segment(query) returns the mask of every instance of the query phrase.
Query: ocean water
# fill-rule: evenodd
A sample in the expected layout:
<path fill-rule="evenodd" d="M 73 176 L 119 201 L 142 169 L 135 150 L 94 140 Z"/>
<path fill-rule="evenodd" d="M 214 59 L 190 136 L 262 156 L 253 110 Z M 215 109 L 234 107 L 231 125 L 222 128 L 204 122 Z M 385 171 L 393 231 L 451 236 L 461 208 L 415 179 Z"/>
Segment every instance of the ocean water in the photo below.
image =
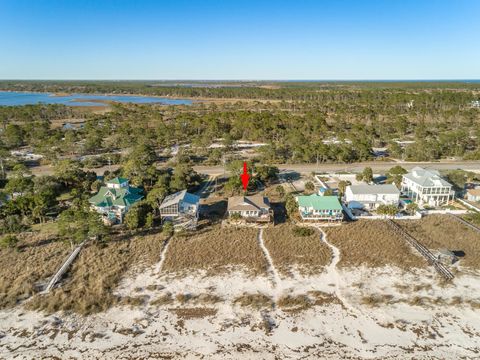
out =
<path fill-rule="evenodd" d="M 35 104 L 41 103 L 50 104 L 60 104 L 74 106 L 107 106 L 106 104 L 94 101 L 90 102 L 87 100 L 102 100 L 126 103 L 135 103 L 139 104 L 152 103 L 156 103 L 168 105 L 190 105 L 193 101 L 186 99 L 174 99 L 154 97 L 119 95 L 98 95 L 76 94 L 65 96 L 55 96 L 51 93 L 10 92 L 0 91 L 0 106 L 13 106 Z"/>

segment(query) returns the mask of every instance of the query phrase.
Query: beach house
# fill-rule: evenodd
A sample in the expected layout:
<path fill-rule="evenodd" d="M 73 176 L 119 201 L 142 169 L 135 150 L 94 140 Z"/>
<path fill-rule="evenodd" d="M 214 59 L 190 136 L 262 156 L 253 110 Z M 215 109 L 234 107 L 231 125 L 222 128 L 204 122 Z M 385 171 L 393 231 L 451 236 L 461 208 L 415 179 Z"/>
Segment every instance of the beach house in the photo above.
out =
<path fill-rule="evenodd" d="M 200 197 L 190 193 L 185 190 L 182 190 L 170 195 L 166 196 L 159 207 L 160 214 L 162 221 L 170 221 L 174 223 L 174 225 L 181 225 L 185 227 L 196 227 L 199 215 L 199 207 Z"/>
<path fill-rule="evenodd" d="M 117 177 L 106 182 L 106 186 L 102 186 L 96 195 L 90 198 L 89 202 L 94 210 L 101 214 L 105 222 L 112 224 L 118 223 L 122 223 L 125 215 L 132 206 L 143 198 L 142 189 L 130 186 L 128 179 L 119 177 Z"/>
<path fill-rule="evenodd" d="M 363 184 L 361 185 L 351 185 L 346 187 L 345 196 L 345 200 L 349 208 L 356 208 L 375 209 L 381 205 L 393 205 L 397 206 L 399 204 L 400 192 L 396 186 L 392 184 L 387 184 L 375 185 Z"/>
<path fill-rule="evenodd" d="M 269 200 L 267 197 L 260 195 L 255 195 L 251 196 L 235 196 L 228 199 L 227 213 L 229 217 L 240 217 L 251 222 L 271 222 L 273 219 L 273 212 L 271 208 Z"/>
<path fill-rule="evenodd" d="M 343 220 L 343 209 L 341 204 L 336 196 L 322 196 L 315 194 L 309 195 L 297 196 L 296 199 L 298 203 L 299 212 L 302 220 L 329 221 L 339 221 Z"/>
<path fill-rule="evenodd" d="M 452 189 L 452 185 L 441 177 L 438 171 L 434 170 L 429 170 L 419 167 L 415 167 L 408 173 L 402 176 L 401 191 L 413 200 L 421 205 L 438 206 L 443 205 L 454 199 L 454 192 Z"/>

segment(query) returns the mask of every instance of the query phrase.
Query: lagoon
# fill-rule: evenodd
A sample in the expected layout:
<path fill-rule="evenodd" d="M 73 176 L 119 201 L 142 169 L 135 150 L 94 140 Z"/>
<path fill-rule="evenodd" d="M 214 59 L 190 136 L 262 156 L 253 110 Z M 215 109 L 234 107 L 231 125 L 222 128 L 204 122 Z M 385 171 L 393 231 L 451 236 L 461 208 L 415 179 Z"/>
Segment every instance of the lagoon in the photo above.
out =
<path fill-rule="evenodd" d="M 154 103 L 168 105 L 190 105 L 193 100 L 183 99 L 172 99 L 168 98 L 126 95 L 99 95 L 75 94 L 58 96 L 52 93 L 18 92 L 12 92 L 0 91 L 0 106 L 14 106 L 36 104 L 40 103 L 51 104 L 61 104 L 71 106 L 106 106 L 109 104 L 103 103 L 109 101 L 125 103 L 135 103 L 139 104 Z"/>

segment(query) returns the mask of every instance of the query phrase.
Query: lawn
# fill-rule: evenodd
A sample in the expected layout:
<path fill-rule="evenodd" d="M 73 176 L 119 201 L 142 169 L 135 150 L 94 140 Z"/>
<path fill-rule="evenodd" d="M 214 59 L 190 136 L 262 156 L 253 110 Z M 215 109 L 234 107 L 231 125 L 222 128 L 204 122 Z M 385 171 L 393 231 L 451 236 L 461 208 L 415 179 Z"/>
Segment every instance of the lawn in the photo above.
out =
<path fill-rule="evenodd" d="M 380 267 L 388 265 L 395 266 L 404 269 L 427 267 L 427 262 L 419 255 L 400 237 L 392 231 L 386 221 L 380 220 L 361 220 L 336 227 L 325 228 L 328 237 L 328 241 L 339 248 L 341 252 L 341 259 L 337 266 L 348 267 L 354 267 L 364 265 L 371 267 Z"/>
<path fill-rule="evenodd" d="M 327 245 L 320 240 L 320 234 L 318 230 L 311 228 L 305 228 L 313 234 L 304 236 L 297 235 L 294 231 L 296 227 L 290 224 L 282 224 L 265 229 L 264 234 L 264 242 L 273 260 L 274 266 L 284 275 L 290 274 L 290 269 L 297 269 L 302 273 L 308 275 L 322 272 L 324 266 L 328 265 L 331 261 L 331 252 Z"/>

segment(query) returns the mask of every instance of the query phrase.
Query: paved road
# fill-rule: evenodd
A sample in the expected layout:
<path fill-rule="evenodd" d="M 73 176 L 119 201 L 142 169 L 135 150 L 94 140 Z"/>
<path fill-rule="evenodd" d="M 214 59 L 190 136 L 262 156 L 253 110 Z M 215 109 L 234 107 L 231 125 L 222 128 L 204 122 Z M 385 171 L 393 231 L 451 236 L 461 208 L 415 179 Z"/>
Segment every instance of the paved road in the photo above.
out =
<path fill-rule="evenodd" d="M 431 162 L 384 162 L 379 161 L 375 162 L 369 162 L 346 164 L 334 164 L 330 163 L 322 164 L 276 164 L 280 171 L 285 172 L 293 171 L 303 174 L 308 174 L 314 171 L 317 172 L 360 172 L 367 166 L 372 167 L 374 172 L 383 172 L 396 165 L 400 165 L 408 170 L 416 166 L 418 166 L 440 170 L 449 170 L 460 169 L 480 172 L 480 161 L 453 161 Z M 211 176 L 219 175 L 223 175 L 224 171 L 223 166 L 193 166 L 197 172 Z M 38 166 L 31 169 L 33 174 L 38 175 L 49 175 L 53 173 L 52 166 Z M 101 176 L 105 170 L 108 170 L 108 166 L 96 169 L 91 169 Z M 118 166 L 113 164 L 110 170 L 115 170 Z"/>
<path fill-rule="evenodd" d="M 369 162 L 346 164 L 277 164 L 278 169 L 282 172 L 294 171 L 303 174 L 308 174 L 314 171 L 317 172 L 359 172 L 368 166 L 372 168 L 374 172 L 383 172 L 398 164 L 408 170 L 416 166 L 418 166 L 440 170 L 449 170 L 460 169 L 480 172 L 480 161 L 454 161 L 432 162 Z M 194 168 L 197 172 L 210 175 L 218 175 L 223 174 L 223 166 L 195 166 Z"/>

